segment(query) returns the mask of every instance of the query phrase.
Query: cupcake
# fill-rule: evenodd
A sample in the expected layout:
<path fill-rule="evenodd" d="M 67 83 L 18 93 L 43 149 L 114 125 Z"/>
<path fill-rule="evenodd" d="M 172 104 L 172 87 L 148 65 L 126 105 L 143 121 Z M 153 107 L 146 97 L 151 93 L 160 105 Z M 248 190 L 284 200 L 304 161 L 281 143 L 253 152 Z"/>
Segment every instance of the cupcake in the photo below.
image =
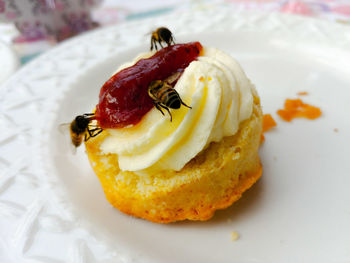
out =
<path fill-rule="evenodd" d="M 255 89 L 237 62 L 229 55 L 215 48 L 203 47 L 198 42 L 168 46 L 155 53 L 149 53 L 139 56 L 133 61 L 121 67 L 101 89 L 99 103 L 96 107 L 96 120 L 103 132 L 85 142 L 86 150 L 92 167 L 99 179 L 109 202 L 124 213 L 159 223 L 166 223 L 183 220 L 209 220 L 216 210 L 226 208 L 241 197 L 242 193 L 252 186 L 262 174 L 262 168 L 258 154 L 262 124 L 262 112 L 259 98 Z M 148 95 L 148 87 L 153 80 L 160 80 L 174 88 L 179 97 L 186 106 L 182 105 L 177 109 L 158 107 L 156 101 Z M 161 93 L 160 101 L 166 96 Z"/>

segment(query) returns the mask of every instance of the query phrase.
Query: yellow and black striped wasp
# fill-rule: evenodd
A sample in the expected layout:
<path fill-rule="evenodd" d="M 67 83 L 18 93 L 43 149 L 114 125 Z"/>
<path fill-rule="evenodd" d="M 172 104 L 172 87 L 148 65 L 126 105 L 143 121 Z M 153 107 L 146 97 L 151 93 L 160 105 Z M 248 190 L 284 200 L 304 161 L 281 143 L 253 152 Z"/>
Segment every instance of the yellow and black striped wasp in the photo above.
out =
<path fill-rule="evenodd" d="M 170 84 L 165 81 L 159 80 L 153 80 L 149 85 L 148 89 L 148 93 L 152 100 L 156 108 L 164 115 L 162 108 L 166 110 L 169 114 L 171 119 L 170 119 L 172 122 L 172 116 L 170 112 L 169 108 L 175 109 L 179 109 L 182 105 L 191 109 L 193 109 L 192 108 L 184 103 L 177 92 Z"/>

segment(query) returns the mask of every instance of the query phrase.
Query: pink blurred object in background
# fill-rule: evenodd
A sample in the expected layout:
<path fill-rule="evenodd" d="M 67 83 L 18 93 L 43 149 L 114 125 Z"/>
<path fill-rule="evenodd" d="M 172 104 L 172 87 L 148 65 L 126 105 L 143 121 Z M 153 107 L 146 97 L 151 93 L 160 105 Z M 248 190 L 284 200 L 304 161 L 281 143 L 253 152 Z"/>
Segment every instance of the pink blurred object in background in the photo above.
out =
<path fill-rule="evenodd" d="M 310 9 L 308 5 L 300 1 L 291 1 L 293 2 L 289 2 L 282 6 L 281 11 L 287 13 L 291 13 L 305 15 L 312 15 L 313 13 L 311 9 Z"/>
<path fill-rule="evenodd" d="M 14 40 L 16 42 L 27 42 L 48 39 L 53 39 L 59 41 L 95 27 L 98 25 L 91 19 L 90 10 L 103 0 L 0 0 L 0 21 L 7 22 L 11 22 L 15 24 L 21 35 Z"/>
<path fill-rule="evenodd" d="M 350 16 L 350 2 L 349 0 L 349 5 L 343 5 L 337 6 L 331 9 L 334 12 L 339 14 L 346 15 Z"/>

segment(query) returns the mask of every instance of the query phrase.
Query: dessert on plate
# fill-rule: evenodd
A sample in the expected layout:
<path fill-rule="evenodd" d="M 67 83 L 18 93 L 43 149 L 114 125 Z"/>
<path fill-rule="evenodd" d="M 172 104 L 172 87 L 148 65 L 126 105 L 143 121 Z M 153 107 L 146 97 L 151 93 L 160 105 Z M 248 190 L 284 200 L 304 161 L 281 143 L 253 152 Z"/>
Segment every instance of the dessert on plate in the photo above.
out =
<path fill-rule="evenodd" d="M 216 210 L 226 208 L 241 197 L 242 193 L 252 186 L 263 173 L 258 154 L 262 125 L 262 112 L 258 95 L 238 63 L 229 55 L 215 48 L 203 47 L 198 41 L 184 44 L 171 44 L 157 51 L 139 55 L 135 60 L 122 66 L 100 89 L 99 102 L 93 115 L 87 115 L 88 121 L 93 126 L 86 129 L 85 146 L 92 167 L 99 179 L 109 202 L 124 213 L 159 223 L 165 223 L 188 219 L 193 220 L 206 220 L 212 217 Z"/>

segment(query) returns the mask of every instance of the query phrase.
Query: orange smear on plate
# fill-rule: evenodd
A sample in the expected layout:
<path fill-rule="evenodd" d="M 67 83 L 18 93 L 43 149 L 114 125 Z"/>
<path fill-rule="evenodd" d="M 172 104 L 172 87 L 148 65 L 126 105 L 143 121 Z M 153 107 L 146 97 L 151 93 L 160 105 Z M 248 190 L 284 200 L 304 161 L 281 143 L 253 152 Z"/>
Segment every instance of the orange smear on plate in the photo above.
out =
<path fill-rule="evenodd" d="M 306 95 L 308 95 L 308 92 L 298 92 L 297 95 L 301 96 Z"/>
<path fill-rule="evenodd" d="M 267 131 L 268 131 L 272 128 L 276 126 L 277 126 L 277 124 L 271 115 L 272 114 L 265 114 L 263 117 L 263 125 L 261 137 L 261 141 L 262 143 L 265 139 L 264 135 L 262 134 Z"/>
<path fill-rule="evenodd" d="M 264 132 L 268 131 L 272 128 L 276 126 L 277 126 L 277 124 L 273 118 L 272 118 L 271 114 L 265 114 L 263 117 L 263 127 L 262 131 Z"/>
<path fill-rule="evenodd" d="M 284 106 L 284 109 L 278 110 L 277 113 L 282 119 L 288 122 L 289 122 L 295 118 L 300 118 L 315 119 L 321 116 L 322 112 L 319 108 L 305 103 L 300 99 L 286 99 Z"/>
<path fill-rule="evenodd" d="M 265 135 L 264 137 L 263 133 L 261 133 L 260 142 L 261 143 L 265 141 Z"/>

